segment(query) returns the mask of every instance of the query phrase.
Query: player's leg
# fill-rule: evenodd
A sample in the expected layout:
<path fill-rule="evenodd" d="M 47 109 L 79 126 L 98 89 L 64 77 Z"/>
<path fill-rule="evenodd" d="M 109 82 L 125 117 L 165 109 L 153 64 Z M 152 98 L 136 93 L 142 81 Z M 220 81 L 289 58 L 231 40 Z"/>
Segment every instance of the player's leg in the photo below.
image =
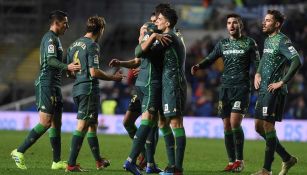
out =
<path fill-rule="evenodd" d="M 183 163 L 185 151 L 186 143 L 186 137 L 185 130 L 183 124 L 183 117 L 181 116 L 175 116 L 177 117 L 172 117 L 171 122 L 171 126 L 174 133 L 176 146 L 176 151 L 175 149 L 176 154 L 175 165 L 177 169 L 181 172 L 183 171 Z"/>
<path fill-rule="evenodd" d="M 52 169 L 65 169 L 67 165 L 67 162 L 65 161 L 61 161 L 61 136 L 62 116 L 63 106 L 62 99 L 61 90 L 62 89 L 58 88 L 56 90 L 56 96 L 55 103 L 56 101 L 55 107 L 54 114 L 51 126 L 49 130 L 49 136 L 52 149 L 53 153 L 53 162 L 51 168 Z"/>
<path fill-rule="evenodd" d="M 174 135 L 170 126 L 170 120 L 164 117 L 166 116 L 162 115 L 160 117 L 159 123 L 159 127 L 162 134 L 164 138 L 166 149 L 167 156 L 168 160 L 168 166 L 170 167 L 175 166 L 175 140 Z"/>
<path fill-rule="evenodd" d="M 229 162 L 228 163 L 224 169 L 223 171 L 232 171 L 234 162 L 235 162 L 235 152 L 234 135 L 231 126 L 230 121 L 230 117 L 225 117 L 224 119 L 223 117 L 224 134 L 224 141 L 226 150 L 228 157 Z M 225 108 L 224 106 L 224 110 L 225 112 Z"/>
<path fill-rule="evenodd" d="M 243 114 L 237 113 L 231 113 L 230 121 L 233 134 L 234 145 L 235 149 L 236 156 L 236 160 L 232 168 L 234 169 L 231 171 L 240 172 L 244 169 L 243 153 L 244 143 L 244 134 L 241 124 L 243 118 Z"/>
<path fill-rule="evenodd" d="M 18 168 L 23 169 L 27 169 L 26 165 L 25 164 L 24 156 L 23 154 L 46 132 L 51 125 L 53 110 L 53 106 L 52 95 L 51 90 L 47 87 L 42 87 L 38 85 L 35 90 L 36 94 L 36 101 L 37 107 L 39 111 L 39 122 L 29 133 L 22 144 L 16 149 L 11 152 L 11 155 L 15 162 Z"/>
<path fill-rule="evenodd" d="M 79 172 L 86 171 L 79 166 L 76 162 L 79 153 L 82 146 L 85 135 L 88 130 L 89 124 L 88 120 L 92 117 L 90 112 L 88 113 L 91 102 L 91 97 L 94 95 L 80 95 L 74 98 L 75 103 L 78 107 L 77 121 L 77 125 L 76 129 L 73 133 L 73 134 L 71 142 L 70 153 L 68 161 L 68 165 L 66 169 L 66 171 L 71 172 L 69 171 L 75 172 L 73 171 Z"/>
<path fill-rule="evenodd" d="M 154 116 L 150 111 L 153 109 L 155 109 L 151 100 L 152 100 L 153 97 L 151 91 L 151 87 L 138 87 L 137 86 L 144 95 L 142 103 L 142 110 L 143 112 L 141 118 L 141 123 L 137 131 L 133 140 L 132 147 L 131 151 L 123 167 L 128 171 L 129 171 L 134 174 L 141 174 L 139 170 L 136 166 L 136 161 L 137 157 L 140 153 L 145 144 L 146 140 L 147 137 L 153 125 L 153 120 Z"/>
<path fill-rule="evenodd" d="M 134 136 L 137 130 L 137 126 L 135 124 L 136 119 L 140 116 L 142 112 L 141 111 L 141 103 L 137 95 L 133 95 L 133 96 L 131 99 L 128 109 L 125 114 L 123 121 L 123 125 L 128 133 L 130 138 L 133 139 Z"/>
<path fill-rule="evenodd" d="M 96 162 L 96 166 L 97 170 L 101 170 L 109 166 L 110 165 L 110 161 L 105 158 L 101 157 L 100 151 L 99 140 L 98 142 L 97 131 L 97 122 L 94 122 L 90 124 L 88 129 L 87 136 L 88 143 L 91 150 L 93 156 Z"/>

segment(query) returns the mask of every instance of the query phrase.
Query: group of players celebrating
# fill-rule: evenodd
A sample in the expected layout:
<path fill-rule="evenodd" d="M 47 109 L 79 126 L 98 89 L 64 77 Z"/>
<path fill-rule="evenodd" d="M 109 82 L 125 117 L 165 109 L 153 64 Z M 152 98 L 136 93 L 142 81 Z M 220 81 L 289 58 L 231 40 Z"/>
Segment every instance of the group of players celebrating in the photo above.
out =
<path fill-rule="evenodd" d="M 64 169 L 68 172 L 87 172 L 76 161 L 85 136 L 86 136 L 98 170 L 103 169 L 110 165 L 110 161 L 100 155 L 99 144 L 97 135 L 98 111 L 100 104 L 98 79 L 110 81 L 121 81 L 124 77 L 120 70 L 112 74 L 108 74 L 100 69 L 100 50 L 98 41 L 103 34 L 106 23 L 103 17 L 93 16 L 88 19 L 86 25 L 86 34 L 71 44 L 67 51 L 67 64 L 62 62 L 63 49 L 59 37 L 64 34 L 68 26 L 67 14 L 58 10 L 50 14 L 50 30 L 43 37 L 40 48 L 40 73 L 35 83 L 36 91 L 36 102 L 39 113 L 40 121 L 29 133 L 24 142 L 16 149 L 10 153 L 18 168 L 26 169 L 24 154 L 49 128 L 49 135 L 53 153 L 53 161 L 51 169 Z M 135 90 L 123 122 L 125 128 L 132 139 L 132 148 L 122 168 L 136 175 L 141 175 L 143 170 L 148 174 L 175 175 L 183 175 L 183 163 L 186 144 L 186 138 L 183 120 L 185 106 L 187 82 L 185 76 L 185 68 L 186 50 L 183 37 L 175 27 L 178 19 L 176 11 L 168 4 L 158 4 L 149 20 L 140 29 L 139 43 L 135 49 L 135 58 L 127 61 L 110 60 L 109 67 L 124 67 L 133 69 L 136 77 Z M 227 14 L 227 27 L 229 38 L 222 39 L 216 45 L 213 51 L 198 64 L 191 67 L 191 74 L 195 75 L 199 69 L 203 69 L 211 65 L 216 60 L 221 57 L 224 63 L 224 68 L 219 95 L 218 112 L 224 123 L 225 145 L 229 162 L 223 171 L 240 172 L 244 169 L 243 153 L 244 141 L 244 133 L 241 126 L 242 120 L 247 111 L 250 95 L 250 67 L 254 63 L 256 70 L 254 82 L 255 89 L 260 91 L 256 105 L 255 130 L 266 140 L 265 159 L 263 168 L 252 175 L 272 175 L 271 167 L 276 151 L 283 161 L 282 168 L 279 175 L 285 175 L 291 167 L 297 163 L 297 158 L 289 154 L 278 140 L 275 128 L 275 121 L 281 121 L 287 90 L 287 84 L 301 66 L 299 56 L 288 37 L 280 32 L 284 19 L 283 15 L 278 10 L 268 10 L 263 22 L 263 32 L 269 36 L 265 39 L 263 55 L 261 59 L 255 42 L 252 38 L 242 35 L 243 23 L 241 17 L 236 14 Z M 61 161 L 61 120 L 62 116 L 61 71 L 66 71 L 69 76 L 75 78 L 72 94 L 78 109 L 76 129 L 72 135 L 70 154 L 68 161 Z M 166 167 L 163 171 L 157 166 L 154 157 L 159 135 L 159 128 L 164 138 L 168 162 Z M 141 114 L 141 121 L 138 129 L 134 123 Z M 290 67 L 286 73 L 285 66 L 290 62 Z M 137 161 L 138 157 L 144 158 L 138 165 Z"/>

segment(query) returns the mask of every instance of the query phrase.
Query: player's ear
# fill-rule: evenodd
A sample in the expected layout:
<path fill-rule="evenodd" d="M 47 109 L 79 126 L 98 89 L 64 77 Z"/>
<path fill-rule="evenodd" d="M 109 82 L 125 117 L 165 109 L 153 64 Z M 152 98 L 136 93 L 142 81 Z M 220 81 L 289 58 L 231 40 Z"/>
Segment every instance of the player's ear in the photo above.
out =
<path fill-rule="evenodd" d="M 276 22 L 275 25 L 276 28 L 280 28 L 281 26 L 280 27 L 281 23 L 280 22 Z"/>
<path fill-rule="evenodd" d="M 169 27 L 170 26 L 170 22 L 166 22 L 166 26 Z"/>

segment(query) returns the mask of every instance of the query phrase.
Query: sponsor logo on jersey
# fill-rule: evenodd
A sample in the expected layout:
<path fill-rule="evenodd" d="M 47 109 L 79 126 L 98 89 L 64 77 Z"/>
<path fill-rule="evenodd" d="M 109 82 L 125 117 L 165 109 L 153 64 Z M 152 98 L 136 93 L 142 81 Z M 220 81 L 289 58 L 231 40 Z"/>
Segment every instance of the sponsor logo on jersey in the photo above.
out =
<path fill-rule="evenodd" d="M 264 48 L 263 53 L 269 53 L 271 54 L 275 51 L 273 49 L 265 49 Z"/>
<path fill-rule="evenodd" d="M 263 116 L 268 116 L 268 107 L 263 107 L 262 110 Z"/>
<path fill-rule="evenodd" d="M 48 53 L 54 53 L 55 51 L 54 45 L 50 44 L 48 47 Z"/>
<path fill-rule="evenodd" d="M 288 47 L 288 49 L 292 55 L 294 55 L 298 54 L 296 50 L 293 46 L 289 46 L 291 47 Z"/>
<path fill-rule="evenodd" d="M 241 101 L 235 101 L 234 105 L 232 109 L 239 110 L 241 110 Z"/>
<path fill-rule="evenodd" d="M 225 55 L 232 54 L 243 54 L 244 52 L 244 50 L 227 50 L 223 51 L 224 56 Z"/>

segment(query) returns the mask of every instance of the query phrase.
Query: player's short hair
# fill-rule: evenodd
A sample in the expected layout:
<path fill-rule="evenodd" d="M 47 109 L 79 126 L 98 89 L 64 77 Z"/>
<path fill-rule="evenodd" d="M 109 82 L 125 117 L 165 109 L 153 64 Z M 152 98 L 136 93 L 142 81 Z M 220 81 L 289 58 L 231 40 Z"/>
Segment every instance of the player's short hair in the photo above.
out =
<path fill-rule="evenodd" d="M 67 13 L 60 10 L 54 10 L 56 11 L 52 11 L 49 15 L 49 23 L 51 24 L 55 22 L 56 21 L 63 21 L 65 18 L 66 17 L 68 16 Z"/>
<path fill-rule="evenodd" d="M 232 14 L 228 14 L 226 17 L 227 21 L 229 18 L 236 18 L 238 21 L 241 27 L 242 30 L 244 26 L 243 21 L 241 16 L 235 13 L 230 13 Z"/>
<path fill-rule="evenodd" d="M 280 23 L 280 27 L 281 27 L 285 19 L 285 17 L 280 11 L 276 10 L 268 10 L 267 13 L 268 14 L 272 15 L 276 21 Z"/>
<path fill-rule="evenodd" d="M 177 14 L 175 10 L 171 8 L 165 8 L 160 12 L 170 23 L 170 28 L 173 28 L 176 24 L 178 20 L 178 18 Z"/>
<path fill-rule="evenodd" d="M 87 21 L 86 30 L 87 33 L 93 33 L 94 35 L 98 34 L 101 30 L 105 28 L 106 23 L 104 18 L 96 15 L 96 16 L 89 17 Z"/>
<path fill-rule="evenodd" d="M 167 8 L 171 8 L 170 4 L 166 3 L 162 3 L 158 4 L 155 8 L 155 11 L 154 12 L 156 16 L 160 14 L 163 9 Z"/>

